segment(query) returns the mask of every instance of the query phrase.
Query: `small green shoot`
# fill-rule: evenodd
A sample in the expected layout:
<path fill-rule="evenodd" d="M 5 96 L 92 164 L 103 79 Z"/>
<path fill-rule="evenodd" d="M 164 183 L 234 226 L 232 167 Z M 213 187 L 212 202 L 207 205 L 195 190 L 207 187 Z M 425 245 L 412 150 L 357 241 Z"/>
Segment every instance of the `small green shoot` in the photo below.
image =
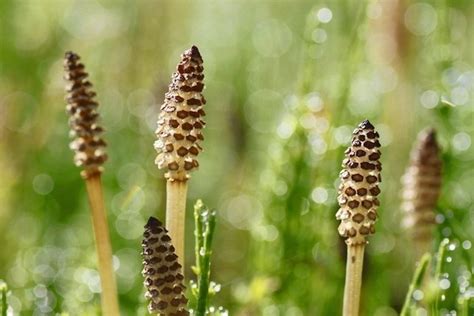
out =
<path fill-rule="evenodd" d="M 218 315 L 226 312 L 222 309 L 217 310 L 213 307 L 208 308 L 209 298 L 210 294 L 215 294 L 220 288 L 220 286 L 210 281 L 210 270 L 212 250 L 212 244 L 216 222 L 216 212 L 206 207 L 201 200 L 198 200 L 194 206 L 195 228 L 195 248 L 196 262 L 193 268 L 194 273 L 197 275 L 197 285 L 193 289 L 193 293 L 197 300 L 196 309 L 194 315 L 198 316 L 211 315 Z"/>
<path fill-rule="evenodd" d="M 446 255 L 446 248 L 450 241 L 446 238 L 441 241 L 436 255 L 436 259 L 435 274 L 433 279 L 438 285 L 443 270 L 443 266 L 446 259 L 445 257 Z M 434 302 L 434 306 L 432 306 L 432 310 L 434 316 L 435 315 L 439 314 L 439 304 L 441 291 L 440 291 L 439 287 L 436 292 L 436 296 Z"/>
<path fill-rule="evenodd" d="M 414 291 L 422 285 L 423 278 L 428 268 L 429 264 L 431 260 L 431 256 L 428 252 L 422 256 L 419 262 L 418 266 L 415 272 L 411 283 L 410 283 L 408 292 L 406 296 L 405 300 L 400 316 L 410 316 L 409 311 L 411 304 Z"/>

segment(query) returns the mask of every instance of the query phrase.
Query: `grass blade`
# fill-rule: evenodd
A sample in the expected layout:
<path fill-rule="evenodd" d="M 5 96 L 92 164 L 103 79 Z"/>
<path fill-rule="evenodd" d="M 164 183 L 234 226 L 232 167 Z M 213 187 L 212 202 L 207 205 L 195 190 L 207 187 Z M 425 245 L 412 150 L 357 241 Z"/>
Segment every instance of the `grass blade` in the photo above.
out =
<path fill-rule="evenodd" d="M 439 246 L 438 251 L 436 255 L 436 259 L 435 274 L 433 279 L 437 286 L 436 296 L 434 300 L 434 305 L 432 305 L 432 315 L 437 315 L 439 314 L 439 310 L 440 292 L 441 292 L 438 286 L 440 279 L 441 273 L 442 273 L 445 260 L 446 252 L 446 248 L 449 243 L 449 239 L 445 238 L 441 242 Z"/>
<path fill-rule="evenodd" d="M 410 284 L 400 316 L 406 316 L 410 315 L 409 310 L 411 303 L 413 293 L 415 289 L 420 287 L 422 282 L 423 278 L 431 260 L 431 256 L 428 252 L 422 256 L 419 262 L 418 266 L 415 272 L 411 283 Z"/>

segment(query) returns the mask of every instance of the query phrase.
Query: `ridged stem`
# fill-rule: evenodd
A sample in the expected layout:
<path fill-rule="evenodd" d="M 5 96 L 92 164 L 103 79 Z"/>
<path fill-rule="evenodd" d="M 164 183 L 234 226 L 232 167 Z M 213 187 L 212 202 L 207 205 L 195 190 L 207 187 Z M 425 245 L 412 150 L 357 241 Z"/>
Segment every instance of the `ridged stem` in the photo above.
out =
<path fill-rule="evenodd" d="M 195 316 L 205 316 L 206 314 L 209 294 L 210 278 L 210 270 L 212 250 L 212 244 L 216 222 L 216 212 L 208 209 L 203 205 L 201 201 L 198 201 L 195 206 L 195 222 L 196 228 L 195 232 L 196 242 L 196 268 L 198 279 L 198 287 L 197 302 Z"/>
<path fill-rule="evenodd" d="M 359 316 L 359 311 L 360 297 L 362 277 L 364 252 L 365 248 L 365 244 L 354 244 L 347 246 L 347 255 L 346 274 L 344 295 L 343 312 L 343 316 Z"/>
<path fill-rule="evenodd" d="M 102 290 L 101 297 L 101 302 L 103 315 L 108 316 L 115 316 L 120 315 L 117 294 L 117 290 L 112 259 L 112 251 L 106 212 L 104 201 L 100 173 L 85 179 L 91 210 L 91 214 L 95 239 L 101 285 Z"/>
<path fill-rule="evenodd" d="M 166 227 L 173 242 L 178 257 L 183 267 L 183 274 L 185 269 L 185 260 L 184 256 L 185 242 L 185 220 L 186 208 L 187 188 L 188 188 L 186 180 L 182 181 L 176 180 L 173 181 L 167 180 L 166 203 Z"/>

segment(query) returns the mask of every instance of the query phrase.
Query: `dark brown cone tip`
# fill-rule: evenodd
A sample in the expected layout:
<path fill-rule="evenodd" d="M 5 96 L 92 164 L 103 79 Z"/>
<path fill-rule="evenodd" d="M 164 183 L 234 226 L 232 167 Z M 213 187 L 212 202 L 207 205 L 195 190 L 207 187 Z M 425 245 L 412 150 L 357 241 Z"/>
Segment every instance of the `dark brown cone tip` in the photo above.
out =
<path fill-rule="evenodd" d="M 370 122 L 370 121 L 366 119 L 367 120 L 365 120 L 359 124 L 359 128 L 366 129 L 374 129 L 374 127 Z"/>
<path fill-rule="evenodd" d="M 142 274 L 145 279 L 144 284 L 147 290 L 144 296 L 151 301 L 148 306 L 149 313 L 160 313 L 160 315 L 179 315 L 186 316 L 190 314 L 186 309 L 188 299 L 185 296 L 184 276 L 181 271 L 182 267 L 175 252 L 171 239 L 163 225 L 156 217 L 150 217 L 145 226 L 144 238 L 142 242 L 143 252 L 143 269 Z"/>
<path fill-rule="evenodd" d="M 71 61 L 76 61 L 80 59 L 80 58 L 77 54 L 72 51 L 68 51 L 66 52 L 65 53 L 65 59 Z"/>
<path fill-rule="evenodd" d="M 421 141 L 428 146 L 438 147 L 437 141 L 436 138 L 436 130 L 433 128 L 429 128 L 422 132 L 421 133 Z"/>
<path fill-rule="evenodd" d="M 202 150 L 201 143 L 204 138 L 201 130 L 205 127 L 204 117 L 205 113 L 202 106 L 207 103 L 202 93 L 204 86 L 203 61 L 197 46 L 193 46 L 181 55 L 181 60 L 171 78 L 171 82 L 159 115 L 157 123 L 158 127 L 155 132 L 157 139 L 153 145 L 158 154 L 155 161 L 159 169 L 166 169 L 165 177 L 170 181 L 186 181 L 190 176 L 190 172 L 198 168 L 199 164 L 197 159 Z"/>
<path fill-rule="evenodd" d="M 83 167 L 81 174 L 86 179 L 92 176 L 101 174 L 103 164 L 107 159 L 107 155 L 104 150 L 106 146 L 106 142 L 100 137 L 104 129 L 98 123 L 99 115 L 97 111 L 98 104 L 94 99 L 96 94 L 92 89 L 92 85 L 88 80 L 88 74 L 85 70 L 83 64 L 78 62 L 80 58 L 77 54 L 71 51 L 66 51 L 64 57 L 64 62 L 65 78 L 69 83 L 66 88 L 66 97 L 67 105 L 66 109 L 70 116 L 69 123 L 71 130 L 70 134 L 74 139 L 70 144 L 70 148 L 75 152 L 74 161 L 77 166 Z"/>
<path fill-rule="evenodd" d="M 189 52 L 189 53 L 192 58 L 200 60 L 202 63 L 202 57 L 200 53 L 198 48 L 197 47 L 193 45 L 187 52 Z"/>
<path fill-rule="evenodd" d="M 154 217 L 150 217 L 148 220 L 146 226 L 145 224 L 145 228 L 159 227 L 164 225 L 163 224 L 163 223 L 156 218 Z"/>
<path fill-rule="evenodd" d="M 343 162 L 343 169 L 340 174 L 341 182 L 339 189 L 338 201 L 340 208 L 336 214 L 336 218 L 341 221 L 338 230 L 341 236 L 345 238 L 348 245 L 365 244 L 367 236 L 375 233 L 375 222 L 377 218 L 377 209 L 380 203 L 377 197 L 380 193 L 379 184 L 381 181 L 381 174 L 382 166 L 380 162 L 380 158 L 381 154 L 380 149 L 379 134 L 374 130 L 374 126 L 366 119 L 354 130 L 351 145 L 345 152 L 346 156 Z"/>

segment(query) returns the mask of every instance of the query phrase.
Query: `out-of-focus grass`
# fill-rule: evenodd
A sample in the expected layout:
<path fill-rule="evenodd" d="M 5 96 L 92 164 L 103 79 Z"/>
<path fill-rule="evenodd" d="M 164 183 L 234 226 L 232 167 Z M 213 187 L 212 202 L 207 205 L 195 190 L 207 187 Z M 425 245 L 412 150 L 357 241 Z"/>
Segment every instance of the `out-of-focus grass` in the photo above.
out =
<path fill-rule="evenodd" d="M 2 173 L 0 192 L 0 278 L 6 279 L 10 288 L 9 303 L 15 312 L 44 314 L 63 311 L 93 313 L 98 300 L 99 285 L 85 191 L 69 152 L 61 64 L 63 52 L 73 48 L 83 56 L 97 91 L 111 159 L 106 165 L 104 181 L 123 314 L 143 314 L 145 310 L 140 273 L 139 241 L 145 219 L 152 215 L 164 216 L 163 177 L 154 165 L 153 132 L 160 103 L 179 53 L 193 44 L 199 46 L 205 62 L 207 127 L 200 170 L 190 179 L 190 201 L 200 197 L 219 210 L 213 257 L 213 278 L 223 285 L 216 304 L 226 306 L 232 315 L 337 315 L 340 310 L 344 269 L 335 220 L 337 179 L 342 153 L 355 123 L 369 117 L 381 133 L 384 171 L 379 223 L 367 249 L 362 308 L 366 315 L 393 315 L 401 307 L 414 267 L 404 234 L 399 227 L 399 180 L 408 159 L 408 153 L 417 132 L 428 125 L 437 127 L 444 154 L 443 192 L 440 204 L 438 239 L 450 238 L 445 272 L 450 282 L 439 308 L 447 312 L 455 308 L 460 294 L 466 302 L 472 294 L 473 184 L 474 90 L 473 5 L 472 1 L 303 1 L 295 2 L 205 1 L 21 1 L 0 1 L 0 166 Z M 189 231 L 188 256 L 192 256 L 192 235 Z M 189 211 L 190 230 L 193 218 Z"/>
<path fill-rule="evenodd" d="M 1 280 L 0 281 L 0 302 L 1 310 L 0 308 L 1 314 L 2 316 L 6 316 L 7 314 L 8 305 L 7 304 L 7 291 L 8 289 L 6 284 Z"/>
<path fill-rule="evenodd" d="M 424 254 L 420 260 L 414 274 L 412 281 L 409 286 L 403 307 L 401 311 L 400 316 L 408 316 L 410 310 L 412 306 L 411 304 L 413 297 L 412 297 L 416 289 L 421 287 L 426 271 L 429 270 L 429 265 L 431 261 L 431 254 Z"/>

